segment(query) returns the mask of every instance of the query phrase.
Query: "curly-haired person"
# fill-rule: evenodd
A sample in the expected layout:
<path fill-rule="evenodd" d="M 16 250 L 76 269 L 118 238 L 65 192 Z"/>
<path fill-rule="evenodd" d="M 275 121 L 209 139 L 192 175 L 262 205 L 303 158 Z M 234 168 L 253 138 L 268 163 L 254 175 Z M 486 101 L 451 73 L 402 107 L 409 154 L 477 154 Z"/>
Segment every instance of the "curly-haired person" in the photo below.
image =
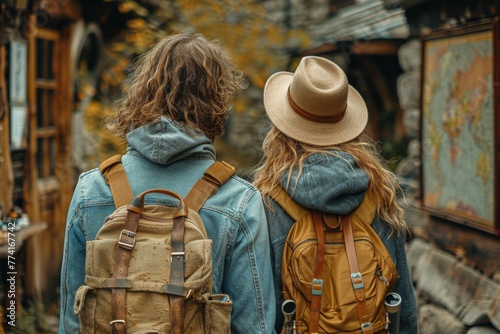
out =
<path fill-rule="evenodd" d="M 198 34 L 176 34 L 163 39 L 135 62 L 122 99 L 118 101 L 116 114 L 107 123 L 109 129 L 126 140 L 128 147 L 121 160 L 134 195 L 153 188 L 161 188 L 173 191 L 184 197 L 215 159 L 214 140 L 222 134 L 233 96 L 239 91 L 243 74 L 236 69 L 227 52 L 216 41 L 210 41 Z M 231 333 L 274 333 L 275 315 L 269 240 L 263 203 L 259 190 L 244 180 L 234 175 L 204 204 L 199 213 L 205 224 L 208 236 L 212 241 L 213 280 L 212 293 L 229 295 L 233 303 L 231 317 Z M 68 212 L 61 279 L 60 333 L 78 333 L 80 321 L 73 311 L 76 291 L 85 281 L 86 241 L 94 240 L 102 223 L 115 209 L 111 191 L 98 168 L 97 168 L 81 174 Z"/>

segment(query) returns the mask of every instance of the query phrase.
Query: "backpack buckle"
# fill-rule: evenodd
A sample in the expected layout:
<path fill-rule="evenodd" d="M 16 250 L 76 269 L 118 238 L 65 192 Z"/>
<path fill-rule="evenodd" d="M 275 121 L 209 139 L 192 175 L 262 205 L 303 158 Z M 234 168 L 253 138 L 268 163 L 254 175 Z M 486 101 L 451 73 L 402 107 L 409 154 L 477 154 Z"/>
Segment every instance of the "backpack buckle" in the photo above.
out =
<path fill-rule="evenodd" d="M 120 236 L 118 242 L 119 246 L 128 250 L 132 250 L 135 245 L 136 239 L 136 233 L 132 231 L 123 229 L 120 234 Z M 126 239 L 124 238 L 128 238 L 128 240 Z"/>
<path fill-rule="evenodd" d="M 175 256 L 176 258 L 176 260 L 180 260 L 181 255 L 182 256 L 184 261 L 185 261 L 184 256 L 185 256 L 185 252 L 181 251 L 183 252 L 172 252 L 171 255 L 170 263 L 172 263 Z"/>
<path fill-rule="evenodd" d="M 323 285 L 324 281 L 321 279 L 319 279 L 313 278 L 312 285 L 312 295 L 322 295 Z"/>
<path fill-rule="evenodd" d="M 370 322 L 365 323 L 361 324 L 361 330 L 363 334 L 368 333 L 374 333 L 372 323 Z M 366 333 L 365 331 L 366 329 Z"/>
<path fill-rule="evenodd" d="M 363 278 L 360 272 L 356 272 L 358 273 L 351 273 L 351 279 L 354 289 L 359 289 L 364 288 L 364 285 Z"/>

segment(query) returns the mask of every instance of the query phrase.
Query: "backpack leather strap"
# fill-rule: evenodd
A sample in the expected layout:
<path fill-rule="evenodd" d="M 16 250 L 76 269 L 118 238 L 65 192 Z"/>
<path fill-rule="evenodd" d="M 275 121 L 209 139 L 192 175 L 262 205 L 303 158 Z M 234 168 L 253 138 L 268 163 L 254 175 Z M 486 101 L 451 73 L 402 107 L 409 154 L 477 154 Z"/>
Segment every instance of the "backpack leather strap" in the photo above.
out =
<path fill-rule="evenodd" d="M 209 197 L 216 193 L 219 187 L 232 177 L 235 173 L 235 168 L 226 162 L 220 162 L 216 161 L 205 172 L 202 178 L 198 180 L 186 196 L 185 200 L 187 207 L 197 212 L 199 211 Z"/>
<path fill-rule="evenodd" d="M 175 285 L 184 286 L 184 263 L 185 259 L 184 252 L 184 233 L 185 229 L 184 220 L 185 217 L 174 217 L 171 239 L 172 252 L 171 255 L 171 264 L 170 283 Z M 185 305 L 185 297 L 177 295 L 171 294 L 169 295 L 172 327 L 171 329 L 173 334 L 180 334 L 184 333 Z"/>
<path fill-rule="evenodd" d="M 357 301 L 357 306 L 362 334 L 373 334 L 374 332 L 371 322 L 370 323 L 366 302 L 364 284 L 362 275 L 360 271 L 354 242 L 351 220 L 351 215 L 347 215 L 342 218 L 344 240 L 349 268 L 351 275 L 351 280 Z"/>
<path fill-rule="evenodd" d="M 289 194 L 280 186 L 275 186 L 270 194 L 270 197 L 273 198 L 294 221 L 297 221 L 305 215 L 309 213 L 309 210 L 303 207 L 293 200 Z"/>
<path fill-rule="evenodd" d="M 110 323 L 113 334 L 125 334 L 126 332 L 126 286 L 120 286 L 121 279 L 127 279 L 130 260 L 132 251 L 135 244 L 135 239 L 140 217 L 140 213 L 133 210 L 128 210 L 127 217 L 124 226 L 119 238 L 114 269 L 113 270 L 112 279 L 114 288 L 111 289 L 111 299 L 112 315 L 113 319 Z"/>
<path fill-rule="evenodd" d="M 116 209 L 122 206 L 130 204 L 130 203 L 134 197 L 131 187 L 121 161 L 121 155 L 116 155 L 109 158 L 100 164 L 99 168 L 107 184 L 110 186 Z"/>
<path fill-rule="evenodd" d="M 316 211 L 312 211 L 314 225 L 317 238 L 317 252 L 314 276 L 312 283 L 311 308 L 309 331 L 311 334 L 315 334 L 319 332 L 319 321 L 321 305 L 321 299 L 323 291 L 323 282 L 322 275 L 324 259 L 324 245 L 325 241 L 324 236 L 324 228 L 322 219 L 323 215 Z"/>

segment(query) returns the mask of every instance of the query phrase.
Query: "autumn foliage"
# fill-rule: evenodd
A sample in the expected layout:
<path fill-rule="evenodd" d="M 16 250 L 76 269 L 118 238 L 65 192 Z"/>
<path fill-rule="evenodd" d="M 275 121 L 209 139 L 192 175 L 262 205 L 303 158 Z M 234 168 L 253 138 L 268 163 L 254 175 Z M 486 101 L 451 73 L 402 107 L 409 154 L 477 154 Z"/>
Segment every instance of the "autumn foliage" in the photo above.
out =
<path fill-rule="evenodd" d="M 117 2 L 117 13 L 125 18 L 126 24 L 118 35 L 106 42 L 104 55 L 102 59 L 100 78 L 93 100 L 85 110 L 85 125 L 90 133 L 96 134 L 94 138 L 99 138 L 98 148 L 99 154 L 91 158 L 101 160 L 110 155 L 110 152 L 123 151 L 125 146 L 102 126 L 104 117 L 112 111 L 113 102 L 118 95 L 127 90 L 122 86 L 126 78 L 127 69 L 134 58 L 146 51 L 155 43 L 166 35 L 183 31 L 199 32 L 211 39 L 219 40 L 229 51 L 240 69 L 244 71 L 248 85 L 262 89 L 268 76 L 276 71 L 285 70 L 289 59 L 286 49 L 287 41 L 292 38 L 305 46 L 308 42 L 308 37 L 299 32 L 288 30 L 268 19 L 268 13 L 264 7 L 264 2 L 239 0 L 208 0 L 194 1 L 190 0 L 170 1 L 133 1 L 123 0 Z M 249 102 L 244 93 L 235 102 L 233 106 L 235 112 L 244 113 Z"/>

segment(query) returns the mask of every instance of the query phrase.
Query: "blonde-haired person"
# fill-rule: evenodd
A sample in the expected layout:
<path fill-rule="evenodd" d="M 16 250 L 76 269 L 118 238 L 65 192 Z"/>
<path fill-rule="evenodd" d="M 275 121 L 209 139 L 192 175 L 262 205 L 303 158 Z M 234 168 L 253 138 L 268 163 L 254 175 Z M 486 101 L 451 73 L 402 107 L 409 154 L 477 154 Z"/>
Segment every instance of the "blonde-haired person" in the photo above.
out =
<path fill-rule="evenodd" d="M 109 128 L 128 143 L 127 152 L 120 158 L 135 195 L 152 188 L 164 188 L 175 192 L 184 197 L 215 159 L 214 140 L 222 134 L 232 99 L 239 89 L 243 74 L 236 69 L 229 55 L 219 44 L 200 35 L 183 33 L 169 36 L 159 42 L 135 62 L 123 98 L 117 103 L 117 112 L 108 123 Z M 199 212 L 204 222 L 209 238 L 213 240 L 212 254 L 213 266 L 213 293 L 229 295 L 232 301 L 231 333 L 273 333 L 275 318 L 273 285 L 269 243 L 264 207 L 260 193 L 253 185 L 233 175 L 205 204 Z M 68 212 L 61 277 L 60 333 L 79 333 L 79 322 L 73 311 L 76 290 L 85 282 L 85 242 L 94 239 L 105 218 L 115 210 L 112 194 L 98 168 L 81 174 Z"/>
<path fill-rule="evenodd" d="M 270 196 L 277 185 L 285 189 L 292 199 L 303 207 L 337 215 L 345 215 L 355 210 L 361 203 L 368 192 L 377 200 L 376 214 L 372 226 L 388 249 L 395 264 L 399 275 L 394 291 L 401 295 L 403 302 L 401 313 L 401 333 L 412 334 L 417 333 L 417 313 L 415 296 L 406 256 L 404 242 L 407 229 L 404 219 L 404 210 L 398 202 L 398 185 L 395 175 L 385 167 L 377 146 L 364 132 L 368 119 L 367 107 L 361 96 L 348 82 L 346 75 L 338 65 L 322 57 L 311 56 L 302 58 L 295 72 L 277 72 L 267 80 L 264 91 L 264 106 L 272 126 L 263 143 L 263 159 L 255 174 L 254 183 L 263 195 L 265 204 L 271 243 L 277 314 L 275 329 L 279 331 L 283 323 L 283 317 L 280 310 L 283 299 L 281 277 L 281 261 L 287 235 L 293 223 L 292 219 Z"/>

